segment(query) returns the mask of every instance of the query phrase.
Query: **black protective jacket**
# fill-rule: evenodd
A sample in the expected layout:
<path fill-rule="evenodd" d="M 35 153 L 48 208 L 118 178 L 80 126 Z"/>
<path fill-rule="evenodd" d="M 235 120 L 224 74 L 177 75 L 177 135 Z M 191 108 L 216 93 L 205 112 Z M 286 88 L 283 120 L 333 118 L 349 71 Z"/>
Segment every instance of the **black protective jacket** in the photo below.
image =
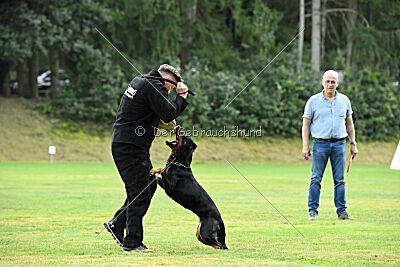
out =
<path fill-rule="evenodd" d="M 155 137 L 160 118 L 166 123 L 170 122 L 181 114 L 188 104 L 185 98 L 178 95 L 174 101 L 168 101 L 168 91 L 163 82 L 155 79 L 147 79 L 137 76 L 131 82 L 121 99 L 120 105 L 117 112 L 116 121 L 113 128 L 112 142 L 133 144 L 139 151 L 148 152 Z M 162 77 L 158 71 L 152 70 L 146 75 Z"/>

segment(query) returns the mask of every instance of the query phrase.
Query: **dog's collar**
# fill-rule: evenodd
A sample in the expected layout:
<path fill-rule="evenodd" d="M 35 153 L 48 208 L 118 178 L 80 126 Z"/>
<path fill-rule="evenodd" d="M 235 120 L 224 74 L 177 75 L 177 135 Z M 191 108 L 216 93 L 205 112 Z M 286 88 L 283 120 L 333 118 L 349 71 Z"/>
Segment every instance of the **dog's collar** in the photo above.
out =
<path fill-rule="evenodd" d="M 169 164 L 174 164 L 174 165 L 186 168 L 190 168 L 190 166 L 187 166 L 181 163 L 177 162 L 172 162 Z"/>
<path fill-rule="evenodd" d="M 190 165 L 190 164 L 187 166 L 182 163 L 175 161 L 177 159 L 177 155 L 176 154 L 172 154 L 174 155 L 171 155 L 167 162 L 167 166 L 171 165 L 172 164 L 177 166 L 182 167 L 189 169 L 191 168 Z"/>

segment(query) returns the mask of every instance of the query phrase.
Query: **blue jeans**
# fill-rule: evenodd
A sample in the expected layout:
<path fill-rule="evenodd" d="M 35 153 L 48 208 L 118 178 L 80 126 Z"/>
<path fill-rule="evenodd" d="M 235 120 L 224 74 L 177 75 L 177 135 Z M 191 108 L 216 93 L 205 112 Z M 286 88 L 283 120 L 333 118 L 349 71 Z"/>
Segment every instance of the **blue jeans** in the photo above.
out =
<path fill-rule="evenodd" d="M 346 141 L 344 140 L 334 142 L 330 142 L 314 139 L 313 144 L 312 176 L 309 188 L 308 204 L 309 212 L 318 214 L 317 210 L 319 206 L 320 191 L 322 178 L 327 164 L 328 158 L 330 158 L 334 183 L 334 201 L 337 211 L 338 217 L 341 213 L 346 211 L 345 187 L 344 176 L 345 163 L 346 145 Z"/>

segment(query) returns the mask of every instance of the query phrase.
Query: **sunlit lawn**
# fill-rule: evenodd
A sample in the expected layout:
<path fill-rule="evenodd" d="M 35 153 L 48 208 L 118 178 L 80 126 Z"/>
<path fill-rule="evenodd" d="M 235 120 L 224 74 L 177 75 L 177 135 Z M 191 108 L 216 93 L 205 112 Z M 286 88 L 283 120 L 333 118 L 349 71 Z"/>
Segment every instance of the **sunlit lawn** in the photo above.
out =
<path fill-rule="evenodd" d="M 229 164 L 193 164 L 193 171 L 197 179 L 209 193 L 219 208 L 226 226 L 228 251 L 215 250 L 198 242 L 195 235 L 198 220 L 196 216 L 178 205 L 167 197 L 160 187 L 157 191 L 145 219 L 145 244 L 156 251 L 151 254 L 123 254 L 108 232 L 104 231 L 96 237 L 102 229 L 103 222 L 109 219 L 124 201 L 124 187 L 113 164 L 56 163 L 52 165 L 44 163 L 0 163 L 0 265 L 52 264 L 95 265 L 135 264 L 140 265 L 178 264 L 183 265 L 277 265 L 281 264 L 302 265 L 311 263 L 319 265 L 366 264 L 400 264 L 400 171 L 389 170 L 387 166 L 353 166 L 346 184 L 349 213 L 357 219 L 353 221 L 337 221 L 333 201 L 333 184 L 329 165 L 323 181 L 319 219 L 314 222 L 307 222 L 307 200 L 310 166 L 304 165 L 272 165 L 234 164 L 275 206 L 305 237 L 300 236 Z"/>

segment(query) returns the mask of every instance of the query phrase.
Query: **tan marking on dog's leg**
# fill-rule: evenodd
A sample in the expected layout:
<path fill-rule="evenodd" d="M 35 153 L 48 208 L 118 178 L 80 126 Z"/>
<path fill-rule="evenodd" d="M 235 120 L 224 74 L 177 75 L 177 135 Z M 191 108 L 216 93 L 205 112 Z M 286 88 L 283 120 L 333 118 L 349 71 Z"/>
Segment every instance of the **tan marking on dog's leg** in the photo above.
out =
<path fill-rule="evenodd" d="M 203 240 L 202 236 L 201 238 L 200 230 L 201 226 L 201 221 L 198 225 L 196 232 L 196 236 L 199 241 L 205 245 L 207 245 L 213 247 L 215 249 L 221 249 L 220 247 L 216 245 L 210 244 Z"/>
<path fill-rule="evenodd" d="M 203 243 L 202 239 L 200 235 L 200 233 L 201 221 L 198 225 L 196 232 L 196 236 L 198 240 L 204 244 L 204 241 Z"/>
<path fill-rule="evenodd" d="M 205 245 L 209 245 L 209 244 L 205 242 L 201 236 L 200 231 L 201 226 L 201 222 L 199 222 L 196 233 L 196 236 L 199 241 Z"/>

